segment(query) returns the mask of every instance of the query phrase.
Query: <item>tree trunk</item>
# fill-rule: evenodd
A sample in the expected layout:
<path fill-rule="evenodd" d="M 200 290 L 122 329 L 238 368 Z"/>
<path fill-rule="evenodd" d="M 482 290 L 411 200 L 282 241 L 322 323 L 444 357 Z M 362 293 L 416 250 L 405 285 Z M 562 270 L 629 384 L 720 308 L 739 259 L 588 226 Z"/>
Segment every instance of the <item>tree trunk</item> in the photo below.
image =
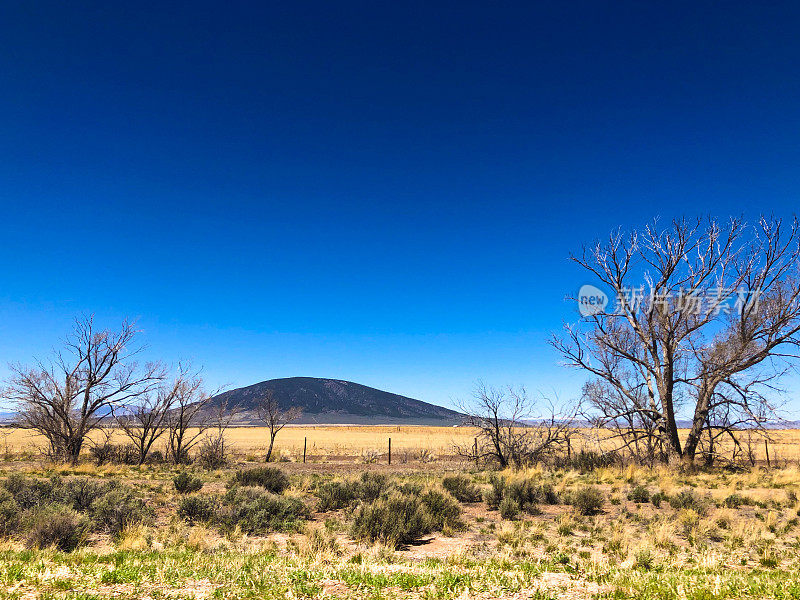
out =
<path fill-rule="evenodd" d="M 658 392 L 661 397 L 663 409 L 664 426 L 667 436 L 668 446 L 667 451 L 668 455 L 668 459 L 680 458 L 683 454 L 674 411 L 672 391 L 671 387 L 663 386 L 663 391 Z"/>
<path fill-rule="evenodd" d="M 66 449 L 68 454 L 67 457 L 72 465 L 77 465 L 78 463 L 83 440 L 82 438 L 78 437 L 70 441 Z"/>
<path fill-rule="evenodd" d="M 695 454 L 708 418 L 711 396 L 707 391 L 701 390 L 698 398 L 691 428 L 685 445 L 684 452 L 686 461 L 690 463 L 694 463 Z"/>
<path fill-rule="evenodd" d="M 270 442 L 267 450 L 265 462 L 270 462 L 271 456 L 273 449 L 274 444 L 275 436 L 274 434 L 271 434 L 270 438 Z"/>
<path fill-rule="evenodd" d="M 706 430 L 708 434 L 708 445 L 709 443 L 708 452 L 706 458 L 705 463 L 707 467 L 712 467 L 714 463 L 714 438 L 712 429 L 707 426 Z"/>

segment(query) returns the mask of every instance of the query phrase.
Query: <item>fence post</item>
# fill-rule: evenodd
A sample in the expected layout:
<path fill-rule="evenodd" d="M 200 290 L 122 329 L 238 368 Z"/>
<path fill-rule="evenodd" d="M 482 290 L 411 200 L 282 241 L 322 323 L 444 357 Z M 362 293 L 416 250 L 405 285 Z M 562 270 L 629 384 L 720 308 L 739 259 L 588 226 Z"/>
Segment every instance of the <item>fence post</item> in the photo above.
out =
<path fill-rule="evenodd" d="M 307 437 L 304 437 L 304 442 L 303 459 L 303 463 L 306 463 L 306 459 L 307 443 Z"/>
<path fill-rule="evenodd" d="M 389 438 L 388 441 L 388 464 L 391 465 L 391 438 Z"/>
<path fill-rule="evenodd" d="M 770 468 L 771 467 L 770 460 L 768 444 L 768 440 L 766 438 L 764 441 L 765 447 L 766 459 L 768 468 Z"/>
<path fill-rule="evenodd" d="M 568 460 L 571 460 L 571 439 L 572 438 L 568 437 L 566 439 L 567 444 Z"/>

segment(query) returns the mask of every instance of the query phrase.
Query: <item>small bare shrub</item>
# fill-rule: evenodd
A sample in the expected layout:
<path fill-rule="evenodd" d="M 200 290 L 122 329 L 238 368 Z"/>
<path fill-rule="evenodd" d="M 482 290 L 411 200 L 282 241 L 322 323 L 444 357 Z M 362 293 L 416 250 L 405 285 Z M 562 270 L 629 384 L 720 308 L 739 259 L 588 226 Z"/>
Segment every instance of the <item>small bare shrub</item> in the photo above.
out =
<path fill-rule="evenodd" d="M 361 461 L 365 464 L 372 464 L 377 463 L 381 455 L 377 450 L 371 449 L 364 449 L 361 454 Z"/>
<path fill-rule="evenodd" d="M 92 445 L 89 449 L 89 453 L 95 461 L 95 463 L 99 466 L 110 463 L 116 462 L 119 450 L 118 445 L 111 443 L 110 436 L 107 435 L 101 442 Z"/>
<path fill-rule="evenodd" d="M 228 464 L 228 450 L 224 435 L 209 435 L 203 438 L 199 445 L 196 458 L 197 462 L 205 469 L 209 470 L 220 469 Z"/>
<path fill-rule="evenodd" d="M 433 462 L 437 457 L 429 450 L 424 448 L 420 449 L 414 453 L 414 458 L 419 462 L 425 464 Z"/>

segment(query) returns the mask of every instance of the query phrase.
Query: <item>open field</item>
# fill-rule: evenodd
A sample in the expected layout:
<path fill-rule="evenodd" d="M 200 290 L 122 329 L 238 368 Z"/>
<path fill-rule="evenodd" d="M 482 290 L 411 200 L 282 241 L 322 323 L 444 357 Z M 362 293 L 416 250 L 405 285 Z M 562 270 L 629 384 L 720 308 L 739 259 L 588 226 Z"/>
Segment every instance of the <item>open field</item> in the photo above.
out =
<path fill-rule="evenodd" d="M 396 466 L 389 472 L 385 465 L 365 465 L 334 476 L 327 465 L 279 464 L 290 486 L 275 493 L 235 484 L 235 472 L 255 468 L 252 464 L 212 472 L 189 470 L 200 490 L 179 495 L 172 481 L 179 470 L 169 467 L 0 465 L 0 523 L 6 532 L 0 544 L 0 598 L 317 598 L 593 598 L 669 598 L 698 600 L 732 598 L 800 598 L 800 471 L 794 467 L 733 473 L 720 471 L 683 474 L 668 469 L 606 468 L 588 471 L 532 469 L 522 472 L 473 472 L 461 465 Z M 57 520 L 49 512 L 44 529 L 34 529 L 44 502 L 74 504 L 91 526 L 74 551 L 48 547 Z M 417 507 L 413 515 L 376 510 L 397 499 Z M 12 501 L 25 510 L 18 525 L 7 508 Z M 458 472 L 458 486 L 443 479 Z M 398 542 L 396 535 L 400 530 L 411 539 Z M 420 510 L 432 520 L 419 524 Z"/>
<path fill-rule="evenodd" d="M 359 460 L 365 457 L 386 459 L 390 437 L 395 461 L 409 461 L 422 450 L 434 457 L 450 457 L 454 455 L 454 445 L 469 446 L 477 432 L 468 427 L 386 426 L 346 425 L 329 426 L 290 425 L 279 433 L 276 444 L 277 456 L 292 461 L 302 460 L 304 440 L 307 444 L 307 453 L 309 461 L 334 460 Z M 241 458 L 256 458 L 266 452 L 268 434 L 265 427 L 234 427 L 229 429 L 226 436 L 234 453 Z M 771 431 L 768 447 L 770 460 L 773 464 L 800 463 L 800 430 L 788 429 Z M 39 455 L 44 446 L 43 439 L 32 431 L 15 428 L 0 428 L 0 451 L 12 454 L 26 453 L 31 456 Z M 609 449 L 609 442 L 602 442 L 607 433 L 587 429 L 580 432 L 573 441 L 573 450 L 588 449 L 601 451 Z M 766 463 L 766 449 L 763 439 L 752 435 L 752 451 L 757 461 Z M 125 443 L 125 438 L 118 432 L 112 440 L 116 443 Z M 748 434 L 742 431 L 739 438 L 746 447 Z M 732 446 L 728 440 L 723 446 L 723 452 L 729 452 Z M 685 429 L 680 435 L 687 435 Z"/>
<path fill-rule="evenodd" d="M 276 454 L 295 460 L 302 458 L 303 446 L 306 439 L 308 456 L 316 460 L 332 458 L 360 458 L 363 454 L 388 453 L 388 439 L 392 439 L 392 449 L 396 458 L 401 458 L 405 452 L 425 450 L 439 456 L 453 455 L 454 444 L 470 444 L 476 432 L 470 428 L 409 426 L 321 426 L 289 425 L 279 433 L 276 443 Z M 268 430 L 263 427 L 232 427 L 225 433 L 233 452 L 238 455 L 256 457 L 265 453 L 268 439 Z M 28 452 L 36 455 L 44 446 L 44 439 L 33 431 L 13 428 L 0 429 L 0 449 L 13 453 Z M 123 443 L 127 440 L 118 431 L 113 438 L 113 443 Z M 92 437 L 98 439 L 97 431 Z M 156 449 L 164 445 L 156 444 Z"/>

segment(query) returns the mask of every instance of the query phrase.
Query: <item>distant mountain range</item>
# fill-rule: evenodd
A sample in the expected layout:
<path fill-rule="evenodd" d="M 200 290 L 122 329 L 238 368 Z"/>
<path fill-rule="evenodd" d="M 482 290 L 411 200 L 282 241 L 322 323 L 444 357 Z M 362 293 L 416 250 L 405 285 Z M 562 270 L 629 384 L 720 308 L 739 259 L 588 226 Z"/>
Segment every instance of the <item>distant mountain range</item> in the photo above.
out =
<path fill-rule="evenodd" d="M 234 422 L 237 425 L 259 425 L 256 411 L 257 404 L 270 390 L 283 410 L 294 406 L 302 408 L 303 416 L 294 422 L 301 424 L 410 425 L 450 426 L 462 424 L 467 416 L 456 411 L 426 402 L 343 380 L 307 377 L 293 377 L 269 380 L 225 392 L 210 399 L 209 413 L 226 401 L 229 407 L 236 406 L 240 409 Z M 800 429 L 800 420 L 777 421 L 768 425 L 767 429 Z M 0 425 L 8 426 L 15 421 L 16 413 L 9 407 L 1 407 L 0 412 Z M 691 420 L 681 419 L 676 423 L 680 429 L 691 427 Z M 577 426 L 589 428 L 590 422 L 580 422 Z"/>
<path fill-rule="evenodd" d="M 281 408 L 300 407 L 303 411 L 303 416 L 294 422 L 308 424 L 385 424 L 444 425 L 461 424 L 463 415 L 453 410 L 418 400 L 347 381 L 340 380 L 308 377 L 294 377 L 270 380 L 225 392 L 210 399 L 210 409 L 217 407 L 225 401 L 229 407 L 238 406 L 241 412 L 237 422 L 244 424 L 257 424 L 256 409 L 258 402 L 271 392 Z"/>

